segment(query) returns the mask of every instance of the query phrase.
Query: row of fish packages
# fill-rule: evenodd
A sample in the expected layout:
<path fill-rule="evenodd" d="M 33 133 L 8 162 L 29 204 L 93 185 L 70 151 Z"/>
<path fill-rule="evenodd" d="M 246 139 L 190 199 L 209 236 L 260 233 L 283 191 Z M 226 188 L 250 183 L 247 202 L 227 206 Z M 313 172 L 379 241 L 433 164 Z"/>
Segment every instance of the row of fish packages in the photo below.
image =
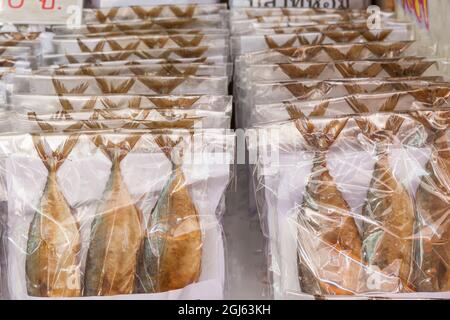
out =
<path fill-rule="evenodd" d="M 144 299 L 181 299 L 224 298 L 224 246 L 221 223 L 224 206 L 224 193 L 232 177 L 231 161 L 234 157 L 234 135 L 226 129 L 230 127 L 231 99 L 226 95 L 230 74 L 224 5 L 181 5 L 170 5 L 89 9 L 84 10 L 84 24 L 74 29 L 56 26 L 47 29 L 54 36 L 46 43 L 39 68 L 30 75 L 17 76 L 13 79 L 7 115 L 12 133 L 2 136 L 3 151 L 2 174 L 4 178 L 3 247 L 2 285 L 9 299 L 65 298 Z"/>
<path fill-rule="evenodd" d="M 252 187 L 267 243 L 270 291 L 275 299 L 349 298 L 448 297 L 448 249 L 449 213 L 447 161 L 448 141 L 448 83 L 444 76 L 448 63 L 431 57 L 438 49 L 436 44 L 424 45 L 416 42 L 410 25 L 382 12 L 381 28 L 369 29 L 366 21 L 360 21 L 366 12 L 292 9 L 258 9 L 258 21 L 253 23 L 251 35 L 237 35 L 233 40 L 233 52 L 237 52 L 235 83 L 241 126 L 248 128 L 248 149 L 254 179 Z M 335 21 L 322 19 L 331 14 L 336 14 Z"/>

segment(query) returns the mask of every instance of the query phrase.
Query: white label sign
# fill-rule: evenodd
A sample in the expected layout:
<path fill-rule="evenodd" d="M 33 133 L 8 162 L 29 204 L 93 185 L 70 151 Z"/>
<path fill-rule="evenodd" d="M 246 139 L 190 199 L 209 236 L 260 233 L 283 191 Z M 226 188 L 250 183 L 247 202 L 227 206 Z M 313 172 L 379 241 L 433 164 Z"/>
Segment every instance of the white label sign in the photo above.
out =
<path fill-rule="evenodd" d="M 311 8 L 318 8 L 341 9 L 359 9 L 367 7 L 369 0 L 231 0 L 231 7 L 248 7 L 246 6 L 254 7 L 288 7 Z"/>
<path fill-rule="evenodd" d="M 83 4 L 83 0 L 0 0 L 0 22 L 3 23 L 30 24 L 61 24 L 74 25 L 81 24 Z"/>

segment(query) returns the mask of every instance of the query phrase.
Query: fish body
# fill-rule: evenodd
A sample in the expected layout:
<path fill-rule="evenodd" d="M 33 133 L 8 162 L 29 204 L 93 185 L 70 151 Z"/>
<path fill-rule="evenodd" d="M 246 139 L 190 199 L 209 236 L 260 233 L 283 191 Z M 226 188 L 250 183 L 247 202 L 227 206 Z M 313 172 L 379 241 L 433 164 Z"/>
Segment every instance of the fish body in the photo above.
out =
<path fill-rule="evenodd" d="M 371 221 L 364 223 L 363 237 L 364 241 L 364 257 L 370 268 L 382 274 L 379 281 L 375 281 L 369 289 L 381 292 L 406 292 L 411 291 L 411 275 L 413 264 L 415 221 L 415 211 L 412 199 L 403 185 L 395 178 L 390 167 L 387 152 L 378 152 L 378 159 L 375 165 L 372 179 L 370 183 L 366 202 L 363 208 L 363 216 Z"/>
<path fill-rule="evenodd" d="M 138 291 L 148 293 L 164 292 L 183 288 L 199 279 L 201 268 L 202 244 L 202 236 L 199 215 L 187 189 L 184 175 L 180 167 L 176 167 L 173 171 L 154 208 L 145 235 L 140 264 L 139 268 Z"/>
<path fill-rule="evenodd" d="M 299 267 L 301 287 L 303 292 L 315 295 L 350 295 L 359 292 L 359 283 L 363 266 L 361 262 L 361 239 L 355 222 L 351 214 L 351 210 L 332 178 L 327 166 L 324 153 L 315 156 L 311 175 L 306 188 L 305 196 L 298 219 L 299 227 Z"/>
<path fill-rule="evenodd" d="M 417 286 L 419 291 L 450 291 L 450 190 L 449 186 L 450 182 L 450 152 L 447 145 L 446 135 L 438 136 L 430 161 L 426 164 L 427 175 L 423 177 L 416 194 L 417 211 L 421 220 L 421 234 L 423 253 L 421 269 Z"/>
<path fill-rule="evenodd" d="M 37 297 L 76 297 L 81 295 L 80 267 L 78 257 L 81 245 L 80 235 L 78 225 L 65 198 L 58 188 L 56 180 L 56 169 L 51 169 L 49 175 L 48 180 L 42 197 L 40 201 L 40 209 L 35 214 L 30 227 L 28 238 L 26 263 L 27 289 L 29 295 Z"/>
<path fill-rule="evenodd" d="M 119 160 L 114 160 L 110 178 L 104 195 L 104 199 L 99 207 L 91 229 L 91 237 L 86 264 L 85 281 L 85 296 L 107 296 L 134 293 L 134 287 L 137 263 L 142 237 L 141 213 L 136 207 L 124 183 L 120 169 Z"/>

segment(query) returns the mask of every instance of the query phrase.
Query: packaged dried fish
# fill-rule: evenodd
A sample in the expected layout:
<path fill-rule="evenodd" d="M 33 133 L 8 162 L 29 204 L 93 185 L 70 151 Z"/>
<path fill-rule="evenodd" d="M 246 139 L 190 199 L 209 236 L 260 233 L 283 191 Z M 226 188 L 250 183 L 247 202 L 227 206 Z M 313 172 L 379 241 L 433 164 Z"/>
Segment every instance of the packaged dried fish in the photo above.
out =
<path fill-rule="evenodd" d="M 435 162 L 429 151 L 436 137 L 430 129 L 431 125 L 448 139 L 448 111 L 416 111 L 408 113 L 379 113 L 349 117 L 314 117 L 309 119 L 293 108 L 290 115 L 298 120 L 261 126 L 248 132 L 249 153 L 256 156 L 255 180 L 258 199 L 257 204 L 268 240 L 269 260 L 275 298 L 307 298 L 311 293 L 329 298 L 336 294 L 355 295 L 359 297 L 448 298 L 448 292 L 431 292 L 431 284 L 440 284 L 446 275 L 442 259 L 432 255 L 426 247 L 444 252 L 444 247 L 440 247 L 440 232 L 433 233 L 433 227 L 446 229 L 445 211 L 436 210 L 435 220 L 422 209 L 425 198 L 418 195 L 424 187 L 432 178 L 429 163 Z M 330 230 L 329 237 L 322 231 L 338 220 L 329 217 L 339 217 L 353 222 L 352 232 L 339 233 L 340 228 L 351 224 L 338 223 Z M 443 200 L 446 190 L 435 187 L 430 191 Z M 448 177 L 438 172 L 440 183 L 448 184 Z M 428 287 L 425 294 L 417 292 L 419 283 Z M 345 240 L 346 248 L 334 244 L 340 239 Z M 435 208 L 446 208 L 435 198 Z M 417 277 L 417 266 L 423 277 Z M 342 199 L 338 202 L 328 202 L 336 198 Z M 327 114 L 319 111 L 317 115 L 322 116 Z M 317 167 L 318 158 L 322 165 Z M 444 147 L 449 148 L 446 140 Z M 313 145 L 319 139 L 321 143 Z"/>
<path fill-rule="evenodd" d="M 108 66 L 83 66 L 75 68 L 70 68 L 66 67 L 58 68 L 53 67 L 41 68 L 35 71 L 34 74 L 41 75 L 64 75 L 79 76 L 83 75 L 92 76 L 177 76 L 220 76 L 218 77 L 228 76 L 231 80 L 232 68 L 232 64 L 217 64 L 213 65 L 201 64 L 192 64 L 178 63 L 176 64 L 158 64 L 136 65 Z"/>
<path fill-rule="evenodd" d="M 21 94 L 11 96 L 11 104 L 16 112 L 34 112 L 38 114 L 47 113 L 52 113 L 60 111 L 78 111 L 96 109 L 121 109 L 126 108 L 142 110 L 149 109 L 189 109 L 213 111 L 222 113 L 226 115 L 231 115 L 232 107 L 232 96 L 226 96 L 187 95 L 179 96 L 146 96 L 124 95 L 78 96 L 80 95 L 43 95 Z"/>
<path fill-rule="evenodd" d="M 223 298 L 224 288 L 224 246 L 220 221 L 220 217 L 223 213 L 223 196 L 231 177 L 231 162 L 234 157 L 234 135 L 223 130 L 197 130 L 190 132 L 183 130 L 126 130 L 114 132 L 106 130 L 89 132 L 20 134 L 0 136 L 1 153 L 7 153 L 8 165 L 2 164 L 1 171 L 7 183 L 8 195 L 7 250 L 7 287 L 12 299 L 29 299 L 33 297 L 26 289 L 45 269 L 31 265 L 33 256 L 25 254 L 30 244 L 36 243 L 34 235 L 28 230 L 35 225 L 34 209 L 46 187 L 47 174 L 40 158 L 41 149 L 46 152 L 44 156 L 59 146 L 64 146 L 64 156 L 68 158 L 55 175 L 55 186 L 51 191 L 68 210 L 72 217 L 63 224 L 69 238 L 63 238 L 65 247 L 58 248 L 76 248 L 77 267 L 66 268 L 74 274 L 67 283 L 62 277 L 57 278 L 58 287 L 50 293 L 68 298 L 76 295 L 85 297 L 100 296 L 95 299 L 124 298 L 123 294 L 135 299 L 188 299 Z M 142 274 L 138 271 L 149 266 L 149 260 L 142 260 L 145 235 L 166 239 L 164 255 L 156 259 L 154 267 L 163 266 L 166 273 L 181 275 L 170 279 L 171 283 L 164 283 L 165 278 L 157 279 L 161 291 L 164 287 L 171 291 L 140 293 L 136 281 Z M 188 199 L 189 211 L 177 211 L 190 223 L 182 223 L 175 234 L 161 230 L 156 231 L 147 228 L 157 221 L 164 224 L 164 202 L 169 201 L 172 205 L 185 207 Z M 170 163 L 158 144 L 161 139 L 165 141 L 183 141 L 183 161 L 177 162 L 178 170 L 174 172 Z M 216 156 L 224 157 L 225 162 L 207 163 L 198 160 Z M 187 253 L 183 258 L 168 252 L 169 247 Z M 189 279 L 188 272 L 196 260 L 195 274 Z M 33 140 L 43 144 L 45 151 L 40 147 L 33 150 Z M 40 294 L 39 298 L 49 298 L 50 294 Z M 38 212 L 41 220 L 45 218 L 43 212 Z M 180 184 L 176 185 L 169 183 L 174 179 Z M 171 194 L 167 194 L 166 184 L 170 188 Z M 179 233 L 189 234 L 188 239 Z M 65 262 L 72 263 L 72 256 Z M 181 279 L 182 275 L 186 276 L 186 282 Z M 195 250 L 185 250 L 190 246 Z"/>
<path fill-rule="evenodd" d="M 291 63 L 309 61 L 315 61 L 322 62 L 342 60 L 355 60 L 391 58 L 395 58 L 405 56 L 422 56 L 430 58 L 436 56 L 437 52 L 437 43 L 426 43 L 411 41 L 399 41 L 395 42 L 369 42 L 365 43 L 309 45 L 298 47 L 291 47 L 270 49 L 265 51 L 253 52 L 239 57 L 239 64 L 243 66 L 245 65 L 269 63 Z"/>
<path fill-rule="evenodd" d="M 311 92 L 311 96 L 306 95 L 300 99 L 304 101 L 287 100 L 280 103 L 268 104 L 257 104 L 251 107 L 249 112 L 244 115 L 248 122 L 246 122 L 247 127 L 254 126 L 269 122 L 286 121 L 292 118 L 289 111 L 294 109 L 307 116 L 318 116 L 322 113 L 328 116 L 339 116 L 355 114 L 375 113 L 384 112 L 401 112 L 417 110 L 432 110 L 445 109 L 450 107 L 450 86 L 445 87 L 437 86 L 436 87 L 430 86 L 423 88 L 412 90 L 405 90 L 394 92 L 366 94 L 352 94 L 330 99 L 320 99 L 320 93 Z M 312 98 L 317 98 L 317 100 L 309 100 Z"/>
<path fill-rule="evenodd" d="M 419 123 L 425 127 L 429 134 L 432 149 L 431 150 L 430 160 L 426 163 L 426 173 L 423 177 L 416 192 L 416 206 L 418 214 L 420 235 L 422 252 L 422 262 L 420 266 L 420 270 L 415 284 L 418 291 L 428 292 L 443 291 L 450 291 L 450 227 L 449 204 L 450 199 L 449 188 L 450 175 L 448 134 L 447 133 L 449 114 L 445 113 L 434 122 L 429 119 L 418 114 L 413 114 Z"/>
<path fill-rule="evenodd" d="M 53 52 L 46 52 L 47 54 L 51 53 L 60 54 L 70 54 L 100 52 L 123 51 L 145 51 L 153 49 L 172 48 L 178 48 L 204 46 L 217 47 L 224 47 L 228 44 L 228 40 L 222 35 L 197 35 L 180 34 L 176 35 L 153 35 L 131 36 L 89 38 L 83 39 L 79 38 L 73 39 L 56 39 L 52 41 Z"/>
<path fill-rule="evenodd" d="M 209 15 L 207 16 L 199 16 L 195 18 L 158 18 L 147 21 L 120 22 L 101 24 L 90 24 L 78 26 L 74 28 L 68 28 L 65 26 L 55 26 L 50 30 L 57 35 L 88 33 L 98 33 L 122 31 L 141 30 L 153 30 L 176 29 L 186 29 L 209 28 L 227 28 L 227 23 L 221 15 Z"/>
<path fill-rule="evenodd" d="M 180 29 L 177 28 L 173 29 L 167 29 L 135 30 L 125 30 L 106 32 L 77 33 L 71 34 L 58 34 L 54 35 L 54 39 L 71 39 L 75 37 L 83 39 L 84 38 L 110 37 L 125 36 L 125 35 L 132 36 L 160 35 L 177 35 L 181 34 L 198 35 L 221 35 L 225 37 L 229 36 L 230 32 L 227 28 L 199 28 L 193 29 L 189 28 L 185 29 Z"/>
<path fill-rule="evenodd" d="M 120 166 L 121 162 L 139 141 L 141 135 L 133 135 L 118 143 L 106 140 L 97 135 L 93 140 L 94 144 L 108 157 L 112 164 L 111 173 L 103 197 L 92 224 L 90 243 L 86 261 L 85 278 L 85 296 L 102 296 L 128 294 L 133 294 L 139 251 L 142 239 L 142 214 L 135 204 L 124 182 Z"/>
<path fill-rule="evenodd" d="M 364 135 L 375 144 L 376 160 L 365 204 L 362 210 L 362 216 L 367 217 L 369 221 L 363 221 L 363 246 L 364 258 L 370 268 L 389 276 L 392 281 L 381 284 L 379 291 L 396 292 L 409 292 L 414 291 L 412 280 L 414 264 L 414 249 L 415 225 L 416 221 L 414 203 L 411 195 L 402 183 L 395 176 L 389 161 L 389 148 L 388 144 L 392 143 L 392 139 L 397 133 L 403 123 L 403 119 L 392 114 L 386 122 L 385 126 L 382 130 L 366 119 L 359 119 L 355 120 Z"/>
<path fill-rule="evenodd" d="M 412 41 L 415 37 L 410 24 L 406 26 L 400 26 L 396 28 L 391 28 L 371 30 L 331 31 L 312 32 L 293 34 L 252 35 L 234 36 L 231 37 L 232 51 L 233 56 L 238 56 L 246 53 L 271 49 L 277 49 L 289 47 L 298 47 L 306 45 L 331 44 L 340 43 L 361 43 L 386 41 L 390 42 L 403 41 Z"/>
<path fill-rule="evenodd" d="M 27 291 L 30 296 L 41 297 L 75 297 L 80 296 L 82 292 L 79 256 L 80 248 L 80 234 L 78 222 L 72 213 L 70 206 L 58 186 L 57 172 L 67 158 L 77 142 L 78 135 L 71 136 L 53 152 L 49 154 L 48 150 L 49 146 L 37 136 L 33 136 L 33 143 L 48 172 L 47 182 L 30 226 L 26 254 L 26 271 Z"/>
<path fill-rule="evenodd" d="M 362 241 L 355 222 L 352 216 L 348 214 L 350 207 L 334 182 L 327 165 L 326 156 L 326 151 L 337 138 L 346 124 L 346 120 L 336 120 L 329 123 L 323 130 L 318 132 L 312 123 L 299 123 L 295 126 L 304 137 L 305 141 L 315 148 L 312 167 L 305 190 L 304 202 L 296 209 L 298 217 L 298 241 L 302 243 L 303 250 L 298 253 L 299 265 L 299 273 L 300 285 L 303 292 L 314 295 L 347 295 L 359 292 L 359 280 L 363 266 L 361 253 Z"/>
<path fill-rule="evenodd" d="M 85 9 L 83 13 L 84 22 L 88 24 L 96 23 L 119 22 L 138 20 L 150 20 L 161 17 L 190 18 L 206 15 L 211 15 L 222 14 L 226 8 L 226 4 L 209 4 L 205 5 L 187 4 L 181 4 L 179 5 L 165 5 L 143 6 L 120 7 L 91 9 Z"/>
<path fill-rule="evenodd" d="M 172 173 L 152 211 L 148 226 L 145 231 L 144 242 L 141 254 L 140 266 L 138 270 L 137 291 L 147 293 L 163 292 L 180 289 L 198 281 L 200 276 L 202 260 L 203 242 L 198 210 L 192 200 L 186 185 L 186 180 L 181 166 L 172 158 L 174 154 L 173 149 L 180 141 L 174 141 L 157 136 L 156 141 L 172 164 Z"/>
<path fill-rule="evenodd" d="M 353 61 L 347 60 L 328 63 L 313 62 L 309 62 L 281 64 L 250 65 L 246 70 L 246 81 L 278 81 L 294 79 L 318 79 L 323 80 L 349 78 L 377 78 L 439 76 L 445 76 L 448 70 L 448 65 L 443 61 L 438 59 L 414 58 L 402 57 L 404 58 L 358 61 Z"/>
<path fill-rule="evenodd" d="M 190 109 L 186 110 L 164 109 L 147 109 L 143 110 L 129 109 L 93 109 L 89 110 L 75 112 L 71 111 L 59 111 L 55 113 L 49 113 L 37 114 L 33 110 L 26 113 L 16 113 L 10 116 L 11 126 L 15 132 L 58 131 L 71 131 L 78 130 L 77 125 L 81 122 L 88 129 L 116 129 L 120 128 L 135 129 L 180 128 L 221 128 L 226 129 L 231 127 L 231 117 L 220 112 Z"/>
<path fill-rule="evenodd" d="M 222 95 L 226 95 L 228 91 L 228 77 L 143 77 L 139 76 L 135 77 L 117 76 L 92 77 L 88 76 L 51 76 L 29 75 L 17 75 L 14 79 L 14 93 L 17 94 L 23 93 L 57 95 L 75 94 L 80 95 L 123 94 L 165 95 L 170 94 Z"/>
<path fill-rule="evenodd" d="M 216 47 L 201 46 L 197 47 L 174 48 L 162 49 L 152 49 L 144 51 L 135 51 L 131 50 L 119 51 L 97 52 L 70 54 L 51 54 L 42 56 L 44 66 L 74 64 L 104 62 L 116 61 L 121 60 L 125 60 L 129 63 L 136 60 L 151 60 L 160 59 L 166 63 L 181 61 L 184 59 L 193 59 L 192 62 L 202 62 L 202 58 L 216 57 L 217 56 L 226 57 L 220 61 L 223 62 L 227 62 L 229 47 Z"/>
<path fill-rule="evenodd" d="M 260 82 L 255 83 L 251 86 L 250 99 L 249 103 L 258 104 L 265 104 L 274 103 L 282 101 L 302 101 L 306 99 L 321 99 L 336 98 L 354 94 L 374 94 L 414 90 L 423 88 L 441 86 L 447 86 L 443 78 L 437 77 L 421 77 L 419 78 L 393 78 L 379 79 L 375 78 L 361 79 L 323 80 L 285 81 L 272 83 Z"/>

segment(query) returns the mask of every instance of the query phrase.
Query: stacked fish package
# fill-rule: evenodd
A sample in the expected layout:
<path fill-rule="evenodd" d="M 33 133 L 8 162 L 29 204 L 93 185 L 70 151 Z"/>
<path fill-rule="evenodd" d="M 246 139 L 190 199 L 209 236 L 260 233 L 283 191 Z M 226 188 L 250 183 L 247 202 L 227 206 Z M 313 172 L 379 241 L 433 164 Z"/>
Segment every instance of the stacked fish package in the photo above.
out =
<path fill-rule="evenodd" d="M 2 26 L 2 31 L 0 31 L 0 103 L 1 107 L 0 114 L 0 132 L 8 132 L 11 130 L 10 125 L 10 113 L 7 104 L 7 94 L 12 85 L 14 74 L 27 74 L 31 73 L 31 69 L 35 67 L 40 60 L 41 44 L 40 32 L 31 32 L 31 30 L 25 27 L 17 28 L 9 28 L 6 26 Z M 5 211 L 7 199 L 5 182 L 2 176 L 0 183 L 0 202 L 1 212 Z M 4 258 L 4 246 L 0 244 L 0 271 L 1 279 L 5 279 L 6 262 Z M 5 217 L 2 213 L 0 216 L 0 239 L 3 239 Z M 5 288 L 0 285 L 0 300 L 6 296 Z"/>
<path fill-rule="evenodd" d="M 253 187 L 267 245 L 269 273 L 272 294 L 275 299 L 352 298 L 450 298 L 450 194 L 448 110 L 450 86 L 445 77 L 448 73 L 447 62 L 434 57 L 438 48 L 436 44 L 416 41 L 410 24 L 399 20 L 392 14 L 380 12 L 377 24 L 370 24 L 371 14 L 358 10 L 259 8 L 236 8 L 230 12 L 232 23 L 232 53 L 235 58 L 235 96 L 239 127 L 248 128 L 248 151 L 253 170 Z"/>
<path fill-rule="evenodd" d="M 11 132 L 0 137 L 2 160 L 1 176 L 6 198 L 2 213 L 4 229 L 3 247 L 6 263 L 2 286 L 10 299 L 80 298 L 131 299 L 222 299 L 224 290 L 224 246 L 221 223 L 225 190 L 230 181 L 234 154 L 234 135 L 230 131 L 232 101 L 228 94 L 232 67 L 229 63 L 227 6 L 221 4 L 201 5 L 175 5 L 117 7 L 84 10 L 83 25 L 73 28 L 54 26 L 48 29 L 54 37 L 45 44 L 39 67 L 30 74 L 15 75 L 9 100 Z"/>

